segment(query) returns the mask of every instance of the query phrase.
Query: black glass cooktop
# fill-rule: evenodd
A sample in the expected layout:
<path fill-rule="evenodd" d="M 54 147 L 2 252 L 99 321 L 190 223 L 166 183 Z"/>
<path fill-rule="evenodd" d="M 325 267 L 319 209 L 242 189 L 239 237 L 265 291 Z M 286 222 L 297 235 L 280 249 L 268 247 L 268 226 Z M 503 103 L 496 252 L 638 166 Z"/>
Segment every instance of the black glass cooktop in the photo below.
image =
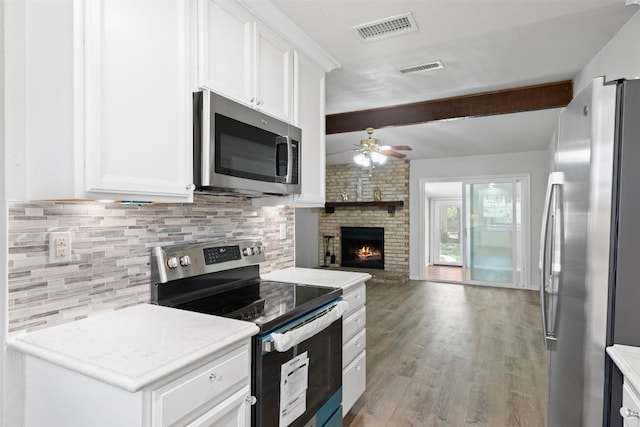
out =
<path fill-rule="evenodd" d="M 222 279 L 218 276 L 205 275 L 187 279 L 173 284 L 178 295 L 167 294 L 165 304 L 181 309 L 254 322 L 264 332 L 269 332 L 342 296 L 342 290 L 338 288 L 259 280 L 257 277 L 234 280 Z M 163 295 L 168 291 L 164 290 L 159 294 Z"/>

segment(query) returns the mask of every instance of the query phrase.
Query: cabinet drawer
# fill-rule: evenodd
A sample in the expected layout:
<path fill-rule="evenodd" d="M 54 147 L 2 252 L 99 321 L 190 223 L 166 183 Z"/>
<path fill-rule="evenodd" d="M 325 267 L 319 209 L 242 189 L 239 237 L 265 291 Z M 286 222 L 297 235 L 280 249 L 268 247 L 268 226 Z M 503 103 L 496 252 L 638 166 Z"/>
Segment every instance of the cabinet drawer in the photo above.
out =
<path fill-rule="evenodd" d="M 357 312 L 348 317 L 343 320 L 343 343 L 345 343 L 353 337 L 360 330 L 364 329 L 366 322 L 366 307 L 361 307 Z"/>
<path fill-rule="evenodd" d="M 625 381 L 623 385 L 623 398 L 622 403 L 624 408 L 626 408 L 631 411 L 640 412 L 640 398 L 633 388 Z M 640 427 L 640 418 L 634 417 L 623 417 L 625 426 L 632 427 Z"/>
<path fill-rule="evenodd" d="M 249 385 L 237 393 L 221 403 L 217 405 L 211 410 L 194 421 L 189 423 L 187 427 L 208 427 L 212 426 L 219 427 L 227 427 L 248 426 L 250 423 L 250 405 L 247 401 L 250 395 Z"/>
<path fill-rule="evenodd" d="M 352 290 L 348 292 L 343 295 L 343 299 L 349 303 L 349 308 L 345 315 L 347 317 L 354 313 L 361 307 L 365 305 L 366 299 L 366 288 L 364 284 L 360 284 L 357 288 Z"/>
<path fill-rule="evenodd" d="M 233 393 L 241 386 L 249 383 L 250 356 L 248 346 L 244 346 L 213 361 L 191 373 L 152 392 L 152 399 L 154 406 L 153 413 L 156 421 L 153 425 L 169 426 L 197 409 L 207 402 L 212 406 Z"/>
<path fill-rule="evenodd" d="M 358 399 L 364 392 L 366 387 L 366 351 L 363 351 L 361 355 L 356 358 L 343 372 L 343 418 Z"/>
<path fill-rule="evenodd" d="M 349 364 L 365 349 L 366 345 L 366 330 L 362 330 L 354 337 L 343 345 L 343 368 Z"/>

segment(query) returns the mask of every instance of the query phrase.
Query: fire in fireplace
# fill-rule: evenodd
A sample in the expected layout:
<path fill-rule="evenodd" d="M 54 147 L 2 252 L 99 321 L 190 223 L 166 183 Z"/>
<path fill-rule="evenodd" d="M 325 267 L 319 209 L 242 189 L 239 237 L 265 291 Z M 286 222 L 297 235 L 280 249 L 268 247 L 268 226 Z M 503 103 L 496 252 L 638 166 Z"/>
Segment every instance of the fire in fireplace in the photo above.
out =
<path fill-rule="evenodd" d="M 347 267 L 384 269 L 384 228 L 380 227 L 341 227 L 341 267 Z"/>

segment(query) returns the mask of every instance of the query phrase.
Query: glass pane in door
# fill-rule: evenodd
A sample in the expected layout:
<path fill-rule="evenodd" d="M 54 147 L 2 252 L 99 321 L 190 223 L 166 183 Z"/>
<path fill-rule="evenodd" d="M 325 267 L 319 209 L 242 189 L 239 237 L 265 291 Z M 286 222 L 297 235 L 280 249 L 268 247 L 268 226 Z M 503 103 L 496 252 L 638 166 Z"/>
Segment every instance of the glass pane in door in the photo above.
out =
<path fill-rule="evenodd" d="M 516 222 L 514 194 L 514 182 L 506 182 L 498 183 L 483 183 L 466 184 L 466 208 L 468 212 L 467 224 L 468 230 L 468 258 L 467 263 L 469 279 L 475 281 L 513 284 L 516 265 L 515 242 L 518 240 Z"/>
<path fill-rule="evenodd" d="M 445 265 L 453 265 L 460 266 L 462 263 L 462 258 L 460 233 L 461 229 L 461 200 L 434 200 L 435 222 L 433 241 L 435 242 L 434 253 L 434 264 Z"/>

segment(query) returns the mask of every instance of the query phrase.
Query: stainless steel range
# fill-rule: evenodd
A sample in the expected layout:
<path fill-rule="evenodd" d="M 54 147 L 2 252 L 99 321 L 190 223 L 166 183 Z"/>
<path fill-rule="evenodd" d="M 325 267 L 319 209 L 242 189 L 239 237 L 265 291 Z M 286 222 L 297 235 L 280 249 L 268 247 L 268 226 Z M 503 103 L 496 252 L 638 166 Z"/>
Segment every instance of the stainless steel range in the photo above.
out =
<path fill-rule="evenodd" d="M 342 332 L 341 317 L 349 305 L 340 299 L 343 290 L 336 288 L 260 280 L 259 263 L 265 260 L 265 247 L 258 241 L 239 240 L 235 241 L 184 244 L 153 248 L 151 302 L 155 304 L 254 322 L 261 330 L 252 343 L 252 394 L 257 398 L 252 413 L 252 426 L 319 426 L 330 427 L 342 425 Z"/>

